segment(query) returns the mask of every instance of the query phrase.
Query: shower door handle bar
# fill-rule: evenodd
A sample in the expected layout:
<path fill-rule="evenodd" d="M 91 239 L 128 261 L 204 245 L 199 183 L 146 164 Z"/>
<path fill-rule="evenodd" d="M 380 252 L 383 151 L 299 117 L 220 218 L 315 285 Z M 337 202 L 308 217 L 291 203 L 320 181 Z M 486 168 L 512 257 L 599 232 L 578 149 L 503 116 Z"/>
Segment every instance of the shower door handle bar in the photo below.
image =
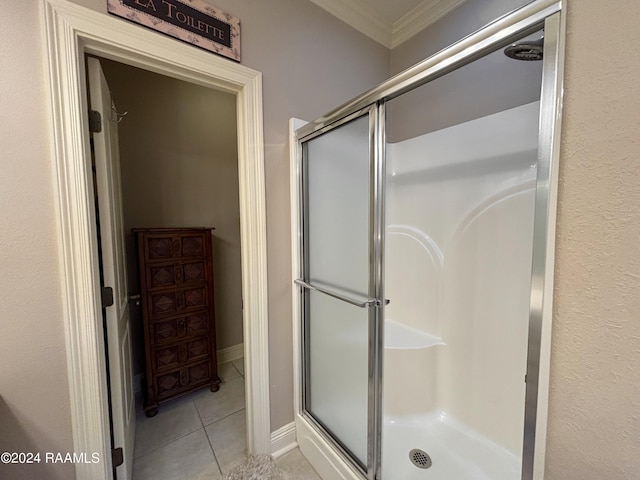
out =
<path fill-rule="evenodd" d="M 368 308 L 372 306 L 382 306 L 382 301 L 375 299 L 368 299 L 364 301 L 360 301 L 325 289 L 320 287 L 314 286 L 308 283 L 301 279 L 295 279 L 294 283 L 305 288 L 309 290 L 316 291 L 332 297 L 350 304 L 362 308 Z M 389 300 L 385 300 L 385 305 L 389 303 Z"/>

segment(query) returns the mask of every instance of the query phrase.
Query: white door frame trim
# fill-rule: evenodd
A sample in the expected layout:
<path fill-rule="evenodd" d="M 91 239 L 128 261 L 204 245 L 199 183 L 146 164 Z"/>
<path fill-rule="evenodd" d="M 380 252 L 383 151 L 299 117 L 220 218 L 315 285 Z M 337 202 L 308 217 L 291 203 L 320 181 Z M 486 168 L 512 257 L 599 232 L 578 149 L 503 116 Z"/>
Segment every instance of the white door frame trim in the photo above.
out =
<path fill-rule="evenodd" d="M 101 310 L 96 226 L 90 153 L 84 55 L 91 53 L 193 83 L 226 91 L 236 95 L 240 200 L 244 345 L 246 362 L 247 438 L 249 452 L 271 453 L 270 425 L 266 233 L 266 214 L 263 151 L 262 80 L 259 72 L 117 18 L 62 0 L 40 0 L 42 25 L 45 32 L 43 50 L 49 83 L 50 119 L 52 129 L 51 148 L 55 183 L 62 293 L 74 451 L 99 453 L 101 461 L 95 464 L 76 464 L 77 479 L 111 479 L 111 467 L 104 345 Z"/>

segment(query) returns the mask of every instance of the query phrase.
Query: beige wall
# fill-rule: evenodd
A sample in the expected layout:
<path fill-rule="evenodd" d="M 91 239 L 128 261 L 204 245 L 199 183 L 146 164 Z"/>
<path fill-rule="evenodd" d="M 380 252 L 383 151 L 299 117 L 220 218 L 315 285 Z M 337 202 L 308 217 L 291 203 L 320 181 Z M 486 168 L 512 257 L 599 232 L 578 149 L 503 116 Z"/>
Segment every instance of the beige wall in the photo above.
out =
<path fill-rule="evenodd" d="M 68 451 L 72 448 L 71 425 L 62 308 L 53 186 L 53 167 L 50 154 L 50 126 L 47 115 L 46 80 L 40 41 L 37 1 L 10 2 L 2 0 L 0 22 L 0 306 L 0 451 L 22 451 L 27 452 Z M 73 466 L 42 464 L 26 466 L 0 464 L 0 476 L 3 480 L 28 478 L 67 479 L 72 476 Z"/>
<path fill-rule="evenodd" d="M 569 2 L 563 135 L 559 193 L 554 320 L 546 480 L 628 480 L 640 478 L 640 137 L 640 60 L 628 47 L 640 43 L 640 2 L 633 0 L 602 2 L 598 0 L 578 0 Z"/>
<path fill-rule="evenodd" d="M 640 468 L 640 379 L 640 267 L 637 242 L 640 237 L 638 138 L 640 103 L 638 84 L 640 66 L 632 48 L 639 40 L 636 19 L 640 17 L 640 4 L 634 0 L 611 2 L 578 0 L 570 2 L 568 19 L 567 74 L 560 191 L 547 474 L 548 480 L 635 479 Z M 0 298 L 3 306 L 0 338 L 2 447 L 72 450 L 62 317 L 51 156 L 45 82 L 36 1 L 2 1 L 3 13 L 0 17 L 0 98 L 2 102 L 0 200 L 3 221 L 0 230 Z M 243 19 L 243 63 L 264 72 L 270 300 L 270 364 L 272 391 L 272 426 L 275 430 L 292 419 L 289 211 L 286 121 L 291 115 L 310 120 L 383 79 L 388 72 L 388 52 L 309 3 L 298 0 L 221 0 L 214 3 Z M 48 478 L 70 478 L 70 466 L 39 466 L 21 470 L 26 475 Z M 103 11 L 103 0 L 83 0 Z M 19 478 L 3 467 L 2 478 Z"/>
<path fill-rule="evenodd" d="M 0 414 L 2 450 L 73 451 L 62 310 L 61 273 L 58 255 L 60 244 L 56 230 L 53 164 L 50 131 L 46 63 L 43 57 L 39 2 L 0 0 L 2 11 L 0 18 L 0 97 L 2 104 L 0 198 L 2 209 L 0 232 L 0 299 L 2 303 L 0 347 Z M 241 18 L 243 31 L 243 63 L 263 73 L 269 284 L 271 417 L 273 430 L 293 420 L 292 336 L 291 331 L 288 159 L 288 118 L 295 117 L 310 120 L 383 80 L 388 74 L 389 54 L 387 50 L 309 2 L 297 0 L 244 1 L 222 0 L 214 3 Z M 70 478 L 74 467 L 42 464 L 36 467 L 0 468 L 1 478 Z M 102 0 L 76 0 L 81 3 L 105 14 L 106 2 Z"/>
<path fill-rule="evenodd" d="M 120 112 L 129 112 L 119 125 L 120 150 L 125 228 L 127 232 L 127 246 L 130 291 L 138 292 L 138 280 L 134 239 L 130 228 L 138 227 L 213 226 L 214 280 L 217 345 L 219 349 L 243 343 L 238 183 L 235 96 L 107 60 L 101 60 L 113 98 Z M 134 345 L 137 352 L 134 373 L 142 373 L 143 349 L 140 309 L 134 309 Z"/>

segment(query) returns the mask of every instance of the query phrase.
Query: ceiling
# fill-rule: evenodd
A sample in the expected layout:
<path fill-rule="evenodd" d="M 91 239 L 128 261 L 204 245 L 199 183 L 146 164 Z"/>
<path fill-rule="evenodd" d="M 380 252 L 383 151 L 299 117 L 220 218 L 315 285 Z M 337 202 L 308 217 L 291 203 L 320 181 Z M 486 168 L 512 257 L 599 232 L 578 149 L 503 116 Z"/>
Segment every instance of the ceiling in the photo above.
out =
<path fill-rule="evenodd" d="M 393 48 L 407 40 L 467 0 L 322 0 L 310 0 L 314 3 L 366 35 L 389 48 Z"/>
<path fill-rule="evenodd" d="M 396 0 L 392 1 L 384 0 L 363 0 L 362 3 L 374 10 L 386 18 L 391 24 L 423 2 L 425 0 Z"/>

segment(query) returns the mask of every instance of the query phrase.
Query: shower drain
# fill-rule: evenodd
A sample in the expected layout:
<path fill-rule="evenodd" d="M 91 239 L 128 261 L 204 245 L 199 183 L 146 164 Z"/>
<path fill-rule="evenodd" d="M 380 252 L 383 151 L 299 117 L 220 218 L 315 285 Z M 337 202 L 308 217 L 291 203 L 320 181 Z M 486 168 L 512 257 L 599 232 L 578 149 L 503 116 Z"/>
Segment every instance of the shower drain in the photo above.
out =
<path fill-rule="evenodd" d="M 418 449 L 412 449 L 409 453 L 409 457 L 411 462 L 417 467 L 423 469 L 429 469 L 432 465 L 432 461 L 430 457 L 427 453 L 422 450 Z"/>

